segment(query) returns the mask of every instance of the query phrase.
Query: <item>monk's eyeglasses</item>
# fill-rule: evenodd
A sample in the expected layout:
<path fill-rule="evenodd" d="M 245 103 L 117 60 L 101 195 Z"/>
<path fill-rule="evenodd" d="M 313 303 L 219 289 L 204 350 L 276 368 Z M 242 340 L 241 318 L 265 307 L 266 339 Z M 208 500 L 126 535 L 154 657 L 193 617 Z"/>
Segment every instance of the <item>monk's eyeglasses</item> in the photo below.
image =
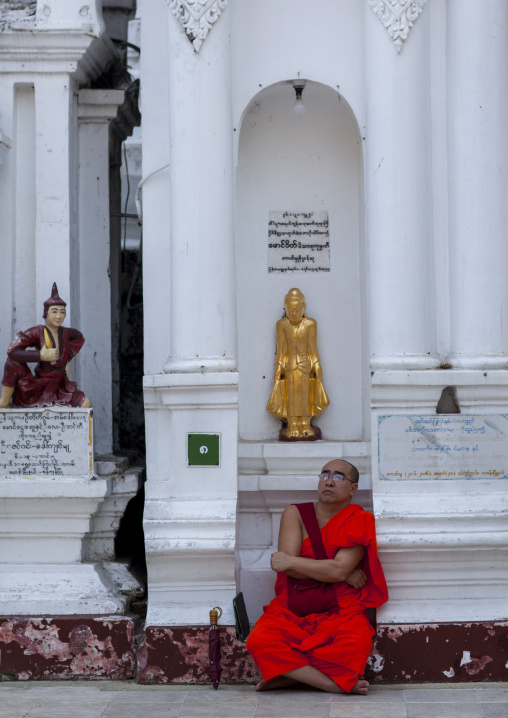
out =
<path fill-rule="evenodd" d="M 357 483 L 348 478 L 341 472 L 336 471 L 331 476 L 330 472 L 326 471 L 327 472 L 323 472 L 318 476 L 319 480 L 326 481 L 332 476 L 334 482 L 337 483 L 346 480 L 352 483 Z"/>

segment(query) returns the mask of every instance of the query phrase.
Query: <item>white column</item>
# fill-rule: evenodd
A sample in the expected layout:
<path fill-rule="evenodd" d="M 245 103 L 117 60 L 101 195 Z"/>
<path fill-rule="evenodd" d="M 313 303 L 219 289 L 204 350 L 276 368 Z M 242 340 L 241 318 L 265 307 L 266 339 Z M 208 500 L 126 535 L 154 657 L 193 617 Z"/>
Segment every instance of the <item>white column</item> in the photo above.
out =
<path fill-rule="evenodd" d="M 371 365 L 373 369 L 406 368 L 424 369 L 436 366 L 434 320 L 432 277 L 432 260 L 430 188 L 430 96 L 427 13 L 422 13 L 399 55 L 380 21 L 370 10 L 366 10 L 366 62 L 367 122 L 365 144 L 368 267 L 370 308 Z"/>
<path fill-rule="evenodd" d="M 229 12 L 227 8 L 211 30 L 197 55 L 174 16 L 169 16 L 169 96 L 171 240 L 171 358 L 163 369 L 167 372 L 230 371 L 236 369 L 233 210 L 233 138 L 230 75 Z"/>
<path fill-rule="evenodd" d="M 36 301 L 38 316 L 42 317 L 43 303 L 51 294 L 52 283 L 57 281 L 60 296 L 67 302 L 71 300 L 71 246 L 73 229 L 71 218 L 71 157 L 70 140 L 71 126 L 70 121 L 73 97 L 73 82 L 68 73 L 55 73 L 36 77 L 35 88 L 36 136 L 35 140 L 36 192 Z M 70 305 L 66 324 L 72 326 L 72 305 Z"/>
<path fill-rule="evenodd" d="M 142 40 L 143 130 L 143 173 L 145 177 L 168 162 L 165 150 L 169 145 L 169 170 L 150 177 L 143 189 L 144 239 L 145 333 L 145 366 L 144 389 L 147 448 L 147 476 L 144 526 L 149 592 L 147 626 L 206 624 L 210 605 L 223 607 L 223 624 L 233 624 L 232 599 L 236 593 L 235 552 L 237 489 L 238 375 L 236 371 L 234 246 L 233 237 L 233 154 L 228 9 L 219 17 L 197 54 L 164 0 L 158 0 L 143 8 Z M 220 466 L 188 466 L 187 433 L 220 434 Z M 168 47 L 168 95 L 144 70 L 151 58 L 160 62 L 160 47 Z M 160 26 L 165 18 L 169 37 L 164 43 Z M 166 362 L 157 362 L 164 350 Z M 169 229 L 164 220 L 169 212 Z M 161 230 L 169 235 L 164 242 Z M 169 193 L 165 192 L 169 173 Z"/>
<path fill-rule="evenodd" d="M 91 398 L 94 408 L 95 438 L 96 451 L 100 454 L 110 453 L 112 449 L 112 374 L 111 351 L 111 294 L 109 274 L 110 250 L 109 203 L 109 123 L 116 115 L 118 107 L 123 102 L 124 92 L 120 90 L 94 90 L 86 89 L 80 91 L 78 97 L 78 127 L 79 139 L 78 178 L 79 192 L 77 253 L 79 268 L 79 316 L 75 314 L 77 327 L 86 338 L 86 350 L 80 354 L 78 385 Z"/>
<path fill-rule="evenodd" d="M 35 244 L 36 222 L 35 179 L 35 95 L 33 83 L 15 83 L 13 95 L 14 103 L 13 121 L 15 154 L 15 160 L 13 168 L 13 199 L 12 203 L 13 217 L 13 276 L 14 288 L 13 295 L 15 311 L 14 318 L 14 331 L 23 330 L 41 322 L 42 306 L 37 307 L 35 283 Z"/>
<path fill-rule="evenodd" d="M 13 293 L 12 268 L 14 259 L 12 239 L 14 232 L 13 190 L 12 186 L 14 171 L 14 154 L 12 150 L 13 124 L 13 90 L 11 78 L 5 75 L 0 77 L 0 104 L 2 108 L 2 116 L 0 120 L 0 193 L 0 237 L 0 265 L 3 269 L 3 277 L 0 286 L 0 301 L 4 308 L 12 307 L 13 302 Z M 12 338 L 12 313 L 9 308 L 4 310 L 0 323 L 0 355 L 2 363 L 6 355 L 6 350 Z"/>
<path fill-rule="evenodd" d="M 485 0 L 480 5 L 474 0 L 448 0 L 448 10 L 449 186 L 450 190 L 449 213 L 452 302 L 451 338 L 452 348 L 450 363 L 460 368 L 508 368 L 508 243 L 506 235 L 508 224 L 508 46 L 506 39 L 508 31 L 508 4 L 503 0 Z"/>

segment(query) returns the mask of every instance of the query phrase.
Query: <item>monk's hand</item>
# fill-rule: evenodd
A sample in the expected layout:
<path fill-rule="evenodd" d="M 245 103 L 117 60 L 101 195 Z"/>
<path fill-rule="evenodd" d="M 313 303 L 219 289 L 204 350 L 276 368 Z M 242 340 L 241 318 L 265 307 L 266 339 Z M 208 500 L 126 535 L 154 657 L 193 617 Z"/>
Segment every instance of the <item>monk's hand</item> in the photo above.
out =
<path fill-rule="evenodd" d="M 65 374 L 68 379 L 70 375 L 70 364 L 68 361 L 65 366 Z"/>
<path fill-rule="evenodd" d="M 354 588 L 358 589 L 362 588 L 365 584 L 367 580 L 367 576 L 362 569 L 357 568 L 353 570 L 353 572 L 347 577 L 346 582 Z"/>
<path fill-rule="evenodd" d="M 291 556 L 283 552 L 276 552 L 271 555 L 271 568 L 276 572 L 283 572 L 287 571 L 291 569 Z"/>
<path fill-rule="evenodd" d="M 49 362 L 58 360 L 59 356 L 58 355 L 58 349 L 52 348 L 43 347 L 40 351 L 40 360 Z"/>

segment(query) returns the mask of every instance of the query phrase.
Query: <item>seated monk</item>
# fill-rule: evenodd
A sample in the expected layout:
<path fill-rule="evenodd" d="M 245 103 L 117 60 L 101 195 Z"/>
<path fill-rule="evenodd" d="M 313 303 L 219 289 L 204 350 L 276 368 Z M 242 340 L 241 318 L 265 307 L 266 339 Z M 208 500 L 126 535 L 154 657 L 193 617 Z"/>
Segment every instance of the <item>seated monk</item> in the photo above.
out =
<path fill-rule="evenodd" d="M 350 502 L 358 488 L 359 473 L 348 461 L 335 460 L 325 464 L 319 478 L 317 502 L 313 504 L 290 505 L 282 513 L 277 552 L 271 556 L 271 567 L 277 574 L 275 589 L 276 595 L 254 627 L 247 641 L 247 647 L 264 678 L 256 687 L 258 691 L 285 687 L 298 683 L 304 683 L 327 692 L 367 694 L 369 683 L 361 678 L 371 649 L 374 631 L 366 614 L 366 608 L 380 606 L 389 598 L 382 568 L 378 559 L 373 515 Z M 328 558 L 315 559 L 314 549 L 319 541 L 319 534 L 322 540 L 321 553 Z M 314 530 L 310 539 L 306 527 L 314 522 Z M 308 588 L 309 584 L 319 587 L 317 591 Z M 325 602 L 320 591 L 324 591 L 328 597 Z M 307 594 L 303 604 L 300 597 Z"/>
<path fill-rule="evenodd" d="M 18 333 L 7 349 L 8 357 L 5 365 L 0 400 L 0 408 L 8 408 L 12 397 L 13 407 L 41 407 L 57 405 L 87 408 L 92 406 L 91 400 L 77 388 L 77 384 L 69 379 L 69 362 L 80 350 L 85 340 L 79 330 L 62 327 L 66 314 L 66 303 L 59 297 L 56 283 L 54 283 L 51 296 L 44 304 L 44 313 L 45 325 L 39 325 Z M 33 375 L 27 363 L 37 362 Z"/>

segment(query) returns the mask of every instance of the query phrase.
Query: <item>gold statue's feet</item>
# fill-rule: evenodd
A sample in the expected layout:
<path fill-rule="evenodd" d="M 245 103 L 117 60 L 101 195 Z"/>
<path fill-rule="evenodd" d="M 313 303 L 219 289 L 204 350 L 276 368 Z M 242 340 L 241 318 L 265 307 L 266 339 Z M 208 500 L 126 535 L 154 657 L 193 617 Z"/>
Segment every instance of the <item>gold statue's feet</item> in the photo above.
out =
<path fill-rule="evenodd" d="M 321 430 L 317 427 L 312 426 L 309 419 L 305 417 L 303 418 L 298 418 L 294 421 L 292 420 L 288 420 L 288 425 L 279 432 L 279 440 L 284 441 L 314 441 L 322 438 Z"/>
<path fill-rule="evenodd" d="M 300 436 L 305 437 L 315 436 L 314 435 L 314 430 L 312 426 L 310 424 L 310 420 L 302 419 L 300 423 Z"/>
<path fill-rule="evenodd" d="M 302 435 L 300 429 L 298 421 L 289 421 L 288 426 L 285 430 L 287 434 L 288 437 L 297 438 L 301 436 Z"/>

